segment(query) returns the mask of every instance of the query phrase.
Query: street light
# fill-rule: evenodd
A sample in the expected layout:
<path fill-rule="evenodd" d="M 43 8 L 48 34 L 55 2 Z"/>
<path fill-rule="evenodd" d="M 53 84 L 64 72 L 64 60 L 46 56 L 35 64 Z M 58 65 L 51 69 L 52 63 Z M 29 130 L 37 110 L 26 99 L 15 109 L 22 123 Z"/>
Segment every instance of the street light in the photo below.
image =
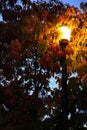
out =
<path fill-rule="evenodd" d="M 60 47 L 61 45 L 63 55 L 61 57 L 60 62 L 62 69 L 62 130 L 69 130 L 68 123 L 68 108 L 67 110 L 68 104 L 67 89 L 67 77 L 66 62 L 66 54 L 64 54 L 64 51 L 67 45 L 69 44 L 71 32 L 70 28 L 67 27 L 67 26 L 63 26 L 58 29 L 60 36 Z"/>

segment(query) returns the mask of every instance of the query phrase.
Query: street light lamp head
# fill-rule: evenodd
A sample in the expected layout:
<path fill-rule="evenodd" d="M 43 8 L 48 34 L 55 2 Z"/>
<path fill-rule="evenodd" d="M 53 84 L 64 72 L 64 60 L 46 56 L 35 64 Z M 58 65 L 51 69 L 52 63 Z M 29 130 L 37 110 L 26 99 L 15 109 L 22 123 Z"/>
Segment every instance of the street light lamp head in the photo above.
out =
<path fill-rule="evenodd" d="M 61 39 L 65 39 L 69 41 L 70 41 L 71 29 L 70 28 L 66 26 L 61 26 L 63 27 L 59 27 L 59 30 L 58 28 L 60 35 L 60 39 L 63 40 Z"/>
<path fill-rule="evenodd" d="M 66 47 L 68 44 L 70 40 L 71 30 L 69 27 L 65 26 L 62 26 L 58 28 L 59 35 L 60 39 L 60 45 L 62 48 L 62 49 L 66 48 Z"/>

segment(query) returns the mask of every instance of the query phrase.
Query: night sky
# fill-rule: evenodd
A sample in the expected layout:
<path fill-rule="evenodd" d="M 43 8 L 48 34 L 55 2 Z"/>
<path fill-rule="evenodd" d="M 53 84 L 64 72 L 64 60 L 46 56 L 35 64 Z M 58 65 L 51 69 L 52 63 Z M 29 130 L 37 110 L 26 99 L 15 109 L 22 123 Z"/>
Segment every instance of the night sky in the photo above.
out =
<path fill-rule="evenodd" d="M 82 2 L 86 3 L 87 1 L 87 0 L 61 0 L 64 4 L 67 3 L 69 3 L 72 7 L 74 5 L 76 7 L 80 8 L 80 3 Z"/>

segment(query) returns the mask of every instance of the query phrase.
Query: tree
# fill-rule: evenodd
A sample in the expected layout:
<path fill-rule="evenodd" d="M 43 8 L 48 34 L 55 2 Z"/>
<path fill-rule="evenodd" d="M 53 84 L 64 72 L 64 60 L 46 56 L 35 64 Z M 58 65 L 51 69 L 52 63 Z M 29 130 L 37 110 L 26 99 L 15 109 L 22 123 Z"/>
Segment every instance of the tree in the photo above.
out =
<path fill-rule="evenodd" d="M 80 8 L 86 13 L 87 13 L 87 3 L 81 2 L 80 4 Z"/>
<path fill-rule="evenodd" d="M 87 100 L 86 91 L 87 83 L 87 69 L 86 65 L 87 61 L 87 48 L 86 44 L 87 40 L 87 28 L 86 30 L 87 22 L 87 14 L 82 12 L 76 8 L 68 5 L 64 5 L 60 2 L 55 0 L 47 2 L 43 1 L 32 2 L 28 0 L 22 0 L 18 5 L 17 0 L 9 0 L 3 1 L 0 2 L 0 11 L 3 17 L 3 22 L 0 23 L 0 50 L 1 48 L 0 55 L 0 70 L 1 78 L 0 97 L 1 95 L 0 104 L 1 108 L 0 113 L 0 126 L 2 130 L 9 129 L 9 130 L 14 129 L 12 130 L 19 129 L 23 130 L 26 129 L 35 130 L 39 130 L 48 129 L 46 130 L 55 129 L 61 129 L 62 122 L 61 121 L 61 72 L 60 59 L 63 54 L 67 55 L 67 60 L 68 82 L 68 94 L 69 104 L 68 109 L 69 117 L 69 128 L 74 129 L 87 129 L 85 128 L 87 117 L 87 106 L 86 108 Z M 62 54 L 61 48 L 59 45 L 60 35 L 58 32 L 58 28 L 62 25 L 67 25 L 73 30 L 70 43 L 65 50 Z M 54 76 L 59 85 L 56 89 L 52 90 L 49 87 L 49 77 Z M 49 119 L 43 120 L 43 116 L 48 115 Z M 72 73 L 76 73 L 76 77 L 72 77 Z"/>

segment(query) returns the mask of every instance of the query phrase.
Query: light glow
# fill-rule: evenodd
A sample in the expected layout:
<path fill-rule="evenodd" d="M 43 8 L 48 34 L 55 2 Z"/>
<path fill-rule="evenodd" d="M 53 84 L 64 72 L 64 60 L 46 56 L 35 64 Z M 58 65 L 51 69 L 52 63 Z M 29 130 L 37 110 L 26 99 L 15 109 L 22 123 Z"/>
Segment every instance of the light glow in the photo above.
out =
<path fill-rule="evenodd" d="M 71 29 L 70 28 L 66 26 L 61 26 L 63 27 L 59 27 L 58 29 L 60 36 L 61 41 L 62 39 L 66 39 L 66 40 L 70 41 Z"/>

